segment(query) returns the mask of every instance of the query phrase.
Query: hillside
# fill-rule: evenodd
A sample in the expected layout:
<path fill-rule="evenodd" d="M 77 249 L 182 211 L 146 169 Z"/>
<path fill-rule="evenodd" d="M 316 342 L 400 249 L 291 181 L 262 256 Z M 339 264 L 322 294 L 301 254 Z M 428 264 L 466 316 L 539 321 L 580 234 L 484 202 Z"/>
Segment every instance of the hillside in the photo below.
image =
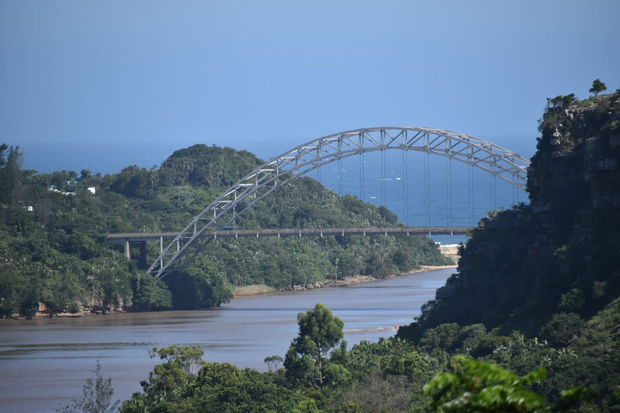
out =
<path fill-rule="evenodd" d="M 158 168 L 148 169 L 130 166 L 118 173 L 103 176 L 84 170 L 80 172 L 62 171 L 46 174 L 19 169 L 20 150 L 2 145 L 0 156 L 0 316 L 34 315 L 41 303 L 47 313 L 79 313 L 83 311 L 146 310 L 216 306 L 229 299 L 235 287 L 259 283 L 274 288 L 284 288 L 317 280 L 363 274 L 380 277 L 414 268 L 421 264 L 443 264 L 445 260 L 431 241 L 424 237 L 383 238 L 336 237 L 292 239 L 236 240 L 210 243 L 193 263 L 177 274 L 166 278 L 166 283 L 146 275 L 138 260 L 127 263 L 118 247 L 105 242 L 105 233 L 177 231 L 232 183 L 263 162 L 250 152 L 212 146 L 198 145 L 176 151 Z M 334 226 L 392 226 L 397 224 L 395 215 L 383 207 L 379 208 L 350 196 L 340 197 L 310 178 L 302 178 L 289 184 L 286 191 L 276 191 L 234 223 L 239 228 L 259 228 Z M 156 259 L 157 246 L 149 245 L 148 259 Z"/>
<path fill-rule="evenodd" d="M 298 316 L 299 332 L 286 354 L 265 357 L 269 372 L 240 369 L 228 363 L 202 361 L 203 350 L 197 346 L 174 346 L 152 350 L 162 360 L 142 383 L 142 390 L 123 403 L 122 412 L 163 411 L 259 411 L 358 412 L 620 412 L 620 287 L 619 283 L 620 253 L 620 175 L 620 92 L 578 102 L 573 95 L 551 99 L 540 124 L 541 137 L 527 178 L 531 204 L 494 212 L 480 222 L 467 244 L 460 249 L 459 272 L 451 277 L 414 324 L 400 328 L 397 336 L 374 343 L 363 341 L 349 349 L 344 339 L 344 323 L 321 304 Z M 333 193 L 324 193 L 337 204 L 359 200 L 337 198 Z M 260 209 L 248 220 L 261 220 L 264 212 Z M 273 208 L 287 200 L 275 198 Z M 301 185 L 317 185 L 311 181 L 301 181 Z M 304 196 L 303 186 L 297 196 Z"/>
<path fill-rule="evenodd" d="M 528 189 L 531 205 L 520 205 L 510 210 L 498 212 L 481 221 L 468 243 L 462 248 L 458 271 L 437 294 L 435 301 L 428 303 L 417 323 L 402 331 L 401 336 L 418 337 L 422 331 L 449 321 L 463 325 L 477 323 L 506 332 L 518 329 L 530 335 L 539 335 L 542 327 L 555 317 L 569 317 L 576 320 L 589 318 L 620 294 L 620 131 L 620 92 L 581 101 L 576 100 L 574 95 L 562 96 L 550 100 L 540 125 L 541 136 L 528 173 Z"/>

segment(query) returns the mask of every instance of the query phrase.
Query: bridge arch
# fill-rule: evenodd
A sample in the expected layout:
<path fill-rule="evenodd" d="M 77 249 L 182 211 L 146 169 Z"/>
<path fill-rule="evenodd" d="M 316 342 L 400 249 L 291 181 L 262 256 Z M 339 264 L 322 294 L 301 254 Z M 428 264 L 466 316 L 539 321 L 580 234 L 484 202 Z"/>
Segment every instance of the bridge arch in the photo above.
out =
<path fill-rule="evenodd" d="M 273 158 L 246 175 L 225 191 L 195 217 L 190 222 L 178 235 L 163 248 L 159 256 L 149 267 L 148 272 L 157 277 L 163 277 L 180 258 L 187 254 L 190 246 L 196 242 L 204 232 L 229 225 L 239 216 L 270 193 L 294 179 L 322 166 L 344 158 L 368 152 L 391 150 L 407 150 L 423 152 L 448 158 L 473 166 L 493 175 L 521 189 L 525 189 L 526 178 L 529 161 L 518 154 L 489 142 L 465 134 L 439 129 L 419 127 L 376 127 L 345 131 L 315 139 L 295 147 L 280 155 Z"/>

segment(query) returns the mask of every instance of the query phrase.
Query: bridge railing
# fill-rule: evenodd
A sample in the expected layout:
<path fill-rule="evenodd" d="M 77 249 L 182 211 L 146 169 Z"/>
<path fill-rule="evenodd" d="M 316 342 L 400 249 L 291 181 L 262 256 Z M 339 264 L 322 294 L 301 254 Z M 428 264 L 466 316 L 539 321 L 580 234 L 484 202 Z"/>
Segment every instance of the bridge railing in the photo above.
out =
<path fill-rule="evenodd" d="M 452 228 L 444 227 L 369 227 L 364 228 L 313 228 L 291 229 L 271 229 L 206 231 L 200 234 L 200 238 L 207 239 L 256 238 L 280 237 L 337 236 L 360 235 L 365 236 L 378 236 L 382 235 L 389 236 L 403 234 L 410 235 L 415 234 L 438 235 L 442 234 L 451 235 L 460 235 L 469 233 L 472 229 L 467 227 Z M 164 250 L 164 242 L 177 239 L 179 232 L 160 232 L 158 233 L 125 233 L 107 234 L 106 238 L 109 242 L 124 245 L 124 254 L 127 259 L 131 259 L 131 244 L 139 244 L 141 252 L 140 257 L 144 266 L 146 258 L 146 241 L 159 241 L 160 253 Z"/>
<path fill-rule="evenodd" d="M 291 229 L 271 229 L 206 231 L 200 234 L 200 237 L 212 239 L 243 238 L 287 237 L 318 236 L 339 236 L 356 235 L 371 236 L 376 235 L 417 234 L 440 235 L 438 234 L 457 235 L 467 234 L 473 228 L 465 227 L 457 227 L 453 228 L 443 227 L 375 227 L 367 228 L 361 227 L 359 228 L 313 228 Z M 160 232 L 158 233 L 125 233 L 107 234 L 107 240 L 114 243 L 121 243 L 125 241 L 150 241 L 174 239 L 180 234 L 177 232 Z"/>

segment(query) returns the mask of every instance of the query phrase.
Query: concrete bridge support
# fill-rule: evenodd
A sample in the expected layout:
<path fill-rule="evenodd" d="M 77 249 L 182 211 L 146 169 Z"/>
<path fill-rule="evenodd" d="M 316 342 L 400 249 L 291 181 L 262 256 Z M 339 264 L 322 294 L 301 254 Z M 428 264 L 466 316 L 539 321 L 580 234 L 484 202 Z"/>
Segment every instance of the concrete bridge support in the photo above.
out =
<path fill-rule="evenodd" d="M 131 260 L 131 252 L 130 241 L 126 239 L 125 241 L 124 239 L 124 255 L 125 257 L 128 261 Z"/>
<path fill-rule="evenodd" d="M 128 262 L 132 259 L 131 252 L 131 248 L 132 244 L 137 244 L 140 252 L 138 258 L 138 265 L 140 269 L 144 269 L 148 268 L 147 255 L 147 240 L 131 241 L 129 239 L 125 239 L 123 243 L 124 248 L 124 255 Z"/>

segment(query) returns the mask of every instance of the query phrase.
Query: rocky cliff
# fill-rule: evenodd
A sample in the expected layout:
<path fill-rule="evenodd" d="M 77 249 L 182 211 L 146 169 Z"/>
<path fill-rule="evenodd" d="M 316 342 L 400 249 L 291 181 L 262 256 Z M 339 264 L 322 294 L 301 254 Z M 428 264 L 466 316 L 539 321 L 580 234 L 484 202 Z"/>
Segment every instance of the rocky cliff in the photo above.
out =
<path fill-rule="evenodd" d="M 521 205 L 506 211 L 499 211 L 482 220 L 469 241 L 461 250 L 459 269 L 437 293 L 437 299 L 427 304 L 417 322 L 402 330 L 400 336 L 416 338 L 423 330 L 448 322 L 456 322 L 463 325 L 482 322 L 488 327 L 507 331 L 516 328 L 533 335 L 538 333 L 554 314 L 565 313 L 574 318 L 589 318 L 620 294 L 620 91 L 610 94 L 579 101 L 572 95 L 550 99 L 539 127 L 541 134 L 528 174 L 529 205 Z"/>

